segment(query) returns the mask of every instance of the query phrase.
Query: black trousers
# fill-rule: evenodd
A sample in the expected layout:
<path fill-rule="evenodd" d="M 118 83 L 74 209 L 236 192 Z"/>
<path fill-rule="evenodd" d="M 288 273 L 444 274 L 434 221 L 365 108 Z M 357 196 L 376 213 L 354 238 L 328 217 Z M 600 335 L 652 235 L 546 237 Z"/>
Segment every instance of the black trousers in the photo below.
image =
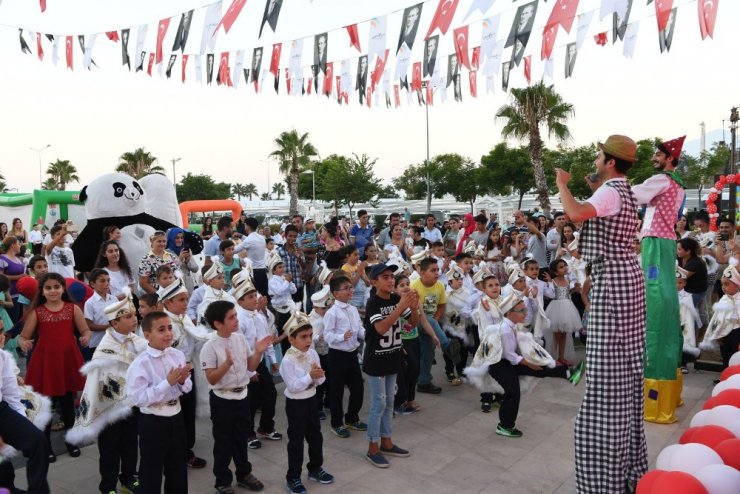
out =
<path fill-rule="evenodd" d="M 253 279 L 254 285 L 258 292 L 262 295 L 266 297 L 268 296 L 268 284 L 267 269 L 263 268 L 253 269 Z"/>
<path fill-rule="evenodd" d="M 69 430 L 73 427 L 75 419 L 74 406 L 74 394 L 70 392 L 62 396 L 52 397 L 53 403 L 59 406 L 60 415 L 64 423 L 65 430 Z M 49 453 L 53 452 L 50 441 L 52 423 L 50 422 L 45 429 L 46 440 Z"/>
<path fill-rule="evenodd" d="M 537 371 L 523 365 L 513 365 L 507 360 L 503 359 L 497 363 L 489 366 L 488 371 L 491 376 L 499 383 L 504 390 L 504 394 L 499 412 L 499 421 L 504 427 L 513 428 L 517 419 L 520 400 L 520 396 L 519 375 L 527 375 L 541 378 L 546 377 L 556 377 L 567 378 L 567 368 L 564 366 L 557 366 L 554 368 L 542 368 L 542 370 Z"/>
<path fill-rule="evenodd" d="M 183 393 L 180 397 L 180 401 L 185 430 L 185 447 L 187 455 L 186 460 L 193 455 L 193 449 L 195 444 L 196 402 L 196 396 L 194 372 L 192 369 L 190 378 L 193 384 L 191 391 L 188 393 Z"/>
<path fill-rule="evenodd" d="M 275 324 L 278 336 L 281 336 L 283 333 L 283 328 L 285 324 L 289 319 L 291 315 L 290 313 L 282 313 L 274 310 L 275 318 Z M 287 352 L 291 345 L 287 338 L 284 338 L 280 343 L 283 355 Z"/>
<path fill-rule="evenodd" d="M 172 417 L 165 417 L 141 413 L 138 419 L 140 460 L 139 476 L 143 494 L 161 494 L 162 476 L 164 472 L 164 494 L 182 494 L 188 492 L 185 435 L 185 428 L 182 411 Z"/>
<path fill-rule="evenodd" d="M 740 342 L 740 328 L 736 328 L 723 338 L 721 342 L 720 351 L 723 363 L 723 369 L 729 367 L 729 361 L 733 354 L 739 350 Z"/>
<path fill-rule="evenodd" d="M 398 407 L 406 402 L 415 400 L 416 384 L 419 375 L 420 365 L 420 353 L 421 349 L 419 337 L 411 339 L 403 339 L 402 343 L 404 351 L 404 357 L 401 370 L 397 375 L 397 391 L 394 400 L 394 406 Z"/>
<path fill-rule="evenodd" d="M 216 479 L 215 487 L 231 485 L 233 478 L 232 473 L 229 467 L 233 458 L 237 478 L 242 478 L 251 473 L 252 467 L 248 460 L 247 445 L 247 437 L 249 425 L 249 399 L 231 400 L 218 397 L 211 391 L 209 395 L 211 412 L 212 430 L 214 440 L 213 453 L 214 457 L 213 472 Z"/>
<path fill-rule="evenodd" d="M 249 437 L 254 436 L 254 423 L 257 409 L 261 409 L 259 428 L 261 432 L 268 433 L 274 431 L 274 422 L 277 393 L 272 376 L 267 367 L 263 359 L 257 367 L 258 381 L 250 381 L 248 385 L 249 407 L 249 422 L 248 427 Z"/>
<path fill-rule="evenodd" d="M 330 395 L 331 424 L 332 428 L 340 427 L 347 423 L 359 422 L 359 414 L 363 401 L 364 388 L 361 370 L 359 364 L 357 351 L 347 352 L 330 348 L 328 355 L 329 368 L 332 375 L 329 389 Z M 346 414 L 343 413 L 343 401 L 345 384 L 349 389 L 350 395 Z"/>
<path fill-rule="evenodd" d="M 287 398 L 285 407 L 288 424 L 287 434 L 288 438 L 287 448 L 288 452 L 288 470 L 286 476 L 288 480 L 300 478 L 303 459 L 304 447 L 304 439 L 308 444 L 309 461 L 306 466 L 309 472 L 317 471 L 322 467 L 323 461 L 322 445 L 323 439 L 320 428 L 320 420 L 318 416 L 318 405 L 315 396 L 304 399 L 293 399 Z"/>
<path fill-rule="evenodd" d="M 101 477 L 99 488 L 101 492 L 106 494 L 117 489 L 117 483 L 120 479 L 122 484 L 128 484 L 133 481 L 137 471 L 138 451 L 138 419 L 139 409 L 134 407 L 130 416 L 106 427 L 99 435 L 97 441 L 99 453 L 99 470 Z"/>
<path fill-rule="evenodd" d="M 316 387 L 316 398 L 318 410 L 323 410 L 323 408 L 330 408 L 329 386 L 330 380 L 330 371 L 328 367 L 328 355 L 319 355 L 320 364 L 325 373 L 325 381 L 320 385 Z"/>
<path fill-rule="evenodd" d="M 0 435 L 5 443 L 10 445 L 22 452 L 28 459 L 26 466 L 26 471 L 28 487 L 28 493 L 39 494 L 48 494 L 50 490 L 47 480 L 48 465 L 48 456 L 47 443 L 43 432 L 34 426 L 28 419 L 12 409 L 6 402 L 0 402 Z M 4 472 L 3 478 L 12 483 L 14 478 L 14 473 Z M 12 470 L 11 462 L 7 460 L 2 464 L 9 464 Z"/>
<path fill-rule="evenodd" d="M 445 363 L 445 373 L 455 372 L 459 376 L 463 376 L 463 371 L 466 366 L 469 350 L 462 339 L 456 336 L 446 333 L 449 339 L 456 339 L 459 343 L 459 349 L 460 361 L 457 365 L 453 364 L 452 359 L 445 354 L 443 356 Z"/>

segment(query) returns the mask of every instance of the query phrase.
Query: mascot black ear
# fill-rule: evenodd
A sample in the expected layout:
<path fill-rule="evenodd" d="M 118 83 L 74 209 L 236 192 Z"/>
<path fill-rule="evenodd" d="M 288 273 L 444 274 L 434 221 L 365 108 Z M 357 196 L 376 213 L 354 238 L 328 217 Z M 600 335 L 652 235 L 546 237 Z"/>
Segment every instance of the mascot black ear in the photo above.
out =
<path fill-rule="evenodd" d="M 136 180 L 135 182 L 134 180 L 133 185 L 139 192 L 142 196 L 144 193 L 144 191 L 140 185 Z"/>
<path fill-rule="evenodd" d="M 81 191 L 79 195 L 79 201 L 83 203 L 85 202 L 87 198 L 87 194 L 86 192 L 87 186 L 84 186 Z"/>

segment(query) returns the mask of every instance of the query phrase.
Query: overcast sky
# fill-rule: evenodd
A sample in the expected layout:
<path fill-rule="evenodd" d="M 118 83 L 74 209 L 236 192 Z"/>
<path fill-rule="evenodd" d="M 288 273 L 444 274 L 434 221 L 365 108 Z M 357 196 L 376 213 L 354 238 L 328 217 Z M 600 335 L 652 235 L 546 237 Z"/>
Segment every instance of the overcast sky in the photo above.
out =
<path fill-rule="evenodd" d="M 143 146 L 172 174 L 171 158 L 180 158 L 176 174 L 209 173 L 215 180 L 256 184 L 261 193 L 278 179 L 277 164 L 267 159 L 275 136 L 294 127 L 308 133 L 321 155 L 363 153 L 378 158 L 376 173 L 387 183 L 408 165 L 426 159 L 425 114 L 423 106 L 407 105 L 404 94 L 400 109 L 359 107 L 355 93 L 348 108 L 324 97 L 291 97 L 273 92 L 271 75 L 262 94 L 256 96 L 251 85 L 234 88 L 198 86 L 190 72 L 188 85 L 179 82 L 179 58 L 171 80 L 129 72 L 120 66 L 120 45 L 98 36 L 93 57 L 99 67 L 86 72 L 78 65 L 82 57 L 77 46 L 74 72 L 65 69 L 64 52 L 61 48 L 59 66 L 50 63 L 51 46 L 45 39 L 46 60 L 38 62 L 34 40 L 25 35 L 35 55 L 21 55 L 16 25 L 59 34 L 86 33 L 133 27 L 128 51 L 134 58 L 136 25 L 151 21 L 146 51 L 153 50 L 157 19 L 174 15 L 164 47 L 166 63 L 181 11 L 211 3 L 207 0 L 106 0 L 105 11 L 91 9 L 99 0 L 49 0 L 47 13 L 39 14 L 37 0 L 0 0 L 0 93 L 3 101 L 0 122 L 0 171 L 10 186 L 25 191 L 38 186 L 38 155 L 28 148 L 53 145 L 42 154 L 44 166 L 58 158 L 70 160 L 79 170 L 82 186 L 102 172 L 112 171 L 122 153 Z M 600 21 L 596 12 L 571 80 L 563 77 L 566 44 L 575 41 L 577 21 L 569 34 L 560 29 L 554 54 L 555 89 L 575 107 L 575 116 L 569 123 L 573 137 L 569 145 L 584 145 L 614 133 L 626 134 L 636 139 L 656 136 L 671 138 L 687 133 L 689 140 L 698 138 L 702 120 L 709 130 L 720 129 L 732 106 L 739 105 L 737 51 L 740 2 L 721 2 L 713 39 L 700 40 L 696 1 L 675 0 L 678 14 L 671 52 L 660 54 L 654 9 L 643 0 L 635 0 L 631 20 L 641 22 L 633 60 L 622 56 L 623 43 L 611 44 L 611 17 Z M 244 49 L 250 53 L 254 46 L 266 46 L 264 69 L 273 42 L 283 42 L 283 66 L 287 66 L 290 40 L 329 30 L 329 61 L 358 56 L 342 27 L 418 3 L 406 0 L 285 0 L 276 33 L 267 29 L 259 42 L 256 35 L 265 1 L 250 0 L 228 36 L 219 32 L 215 52 Z M 432 155 L 454 151 L 477 160 L 500 141 L 501 123 L 494 120 L 496 109 L 509 101 L 496 79 L 496 94 L 485 94 L 485 78 L 478 77 L 478 100 L 470 97 L 465 76 L 462 103 L 435 100 L 429 111 Z M 541 33 L 553 4 L 541 1 L 526 54 L 532 54 L 533 79 L 542 78 L 543 64 L 540 60 Z M 481 13 L 463 20 L 473 0 L 461 0 L 452 27 L 470 24 L 470 48 L 479 44 Z M 411 62 L 422 59 L 423 39 L 438 1 L 432 0 L 425 2 Z M 516 5 L 507 0 L 497 0 L 488 15 L 501 14 L 500 41 L 506 37 L 513 21 Z M 402 11 L 388 16 L 388 47 L 396 51 Z M 195 15 L 187 51 L 198 51 L 203 17 Z M 524 86 L 523 64 L 512 72 L 510 86 Z M 442 56 L 453 52 L 452 28 L 439 47 Z M 579 13 L 599 8 L 600 0 L 580 0 Z M 593 34 L 609 31 L 609 45 L 601 47 L 594 42 Z M 368 26 L 362 23 L 359 33 L 363 51 L 367 50 Z M 312 38 L 304 43 L 304 64 L 309 63 Z"/>

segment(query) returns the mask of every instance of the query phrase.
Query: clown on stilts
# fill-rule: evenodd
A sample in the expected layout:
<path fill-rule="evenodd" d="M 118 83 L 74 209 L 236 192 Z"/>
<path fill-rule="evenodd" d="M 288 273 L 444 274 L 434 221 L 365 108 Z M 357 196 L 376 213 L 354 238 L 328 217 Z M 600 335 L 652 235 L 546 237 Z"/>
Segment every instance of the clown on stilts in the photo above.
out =
<path fill-rule="evenodd" d="M 645 421 L 666 424 L 676 422 L 675 410 L 681 403 L 682 380 L 680 370 L 683 341 L 681 329 L 678 293 L 675 278 L 676 242 L 675 225 L 681 214 L 685 201 L 684 183 L 676 170 L 685 136 L 658 144 L 652 159 L 653 165 L 657 173 L 642 184 L 631 187 L 639 203 L 646 206 L 641 233 L 642 267 L 645 277 L 647 311 L 646 316 L 646 344 L 644 370 Z"/>

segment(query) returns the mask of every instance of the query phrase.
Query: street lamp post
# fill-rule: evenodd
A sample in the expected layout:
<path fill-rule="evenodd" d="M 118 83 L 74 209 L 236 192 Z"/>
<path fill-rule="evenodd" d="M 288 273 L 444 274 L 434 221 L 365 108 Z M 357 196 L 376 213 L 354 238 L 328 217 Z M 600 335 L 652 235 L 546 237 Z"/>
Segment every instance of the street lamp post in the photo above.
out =
<path fill-rule="evenodd" d="M 177 180 L 176 171 L 176 163 L 180 161 L 182 159 L 178 157 L 179 158 L 175 158 L 171 159 L 173 170 L 173 184 L 177 185 L 176 184 Z"/>
<path fill-rule="evenodd" d="M 736 167 L 737 157 L 736 153 L 737 143 L 736 133 L 737 133 L 738 122 L 740 119 L 740 115 L 736 106 L 731 109 L 730 121 L 731 141 L 730 175 L 734 175 L 736 172 Z M 730 187 L 729 207 L 730 209 L 730 219 L 734 222 L 735 220 L 737 204 L 736 189 L 737 185 L 731 182 Z"/>
<path fill-rule="evenodd" d="M 30 147 L 29 149 L 38 153 L 39 169 L 39 188 L 42 188 L 43 184 L 42 171 L 42 152 L 52 146 L 50 145 L 52 144 L 47 144 L 47 145 L 41 148 L 36 148 Z"/>

